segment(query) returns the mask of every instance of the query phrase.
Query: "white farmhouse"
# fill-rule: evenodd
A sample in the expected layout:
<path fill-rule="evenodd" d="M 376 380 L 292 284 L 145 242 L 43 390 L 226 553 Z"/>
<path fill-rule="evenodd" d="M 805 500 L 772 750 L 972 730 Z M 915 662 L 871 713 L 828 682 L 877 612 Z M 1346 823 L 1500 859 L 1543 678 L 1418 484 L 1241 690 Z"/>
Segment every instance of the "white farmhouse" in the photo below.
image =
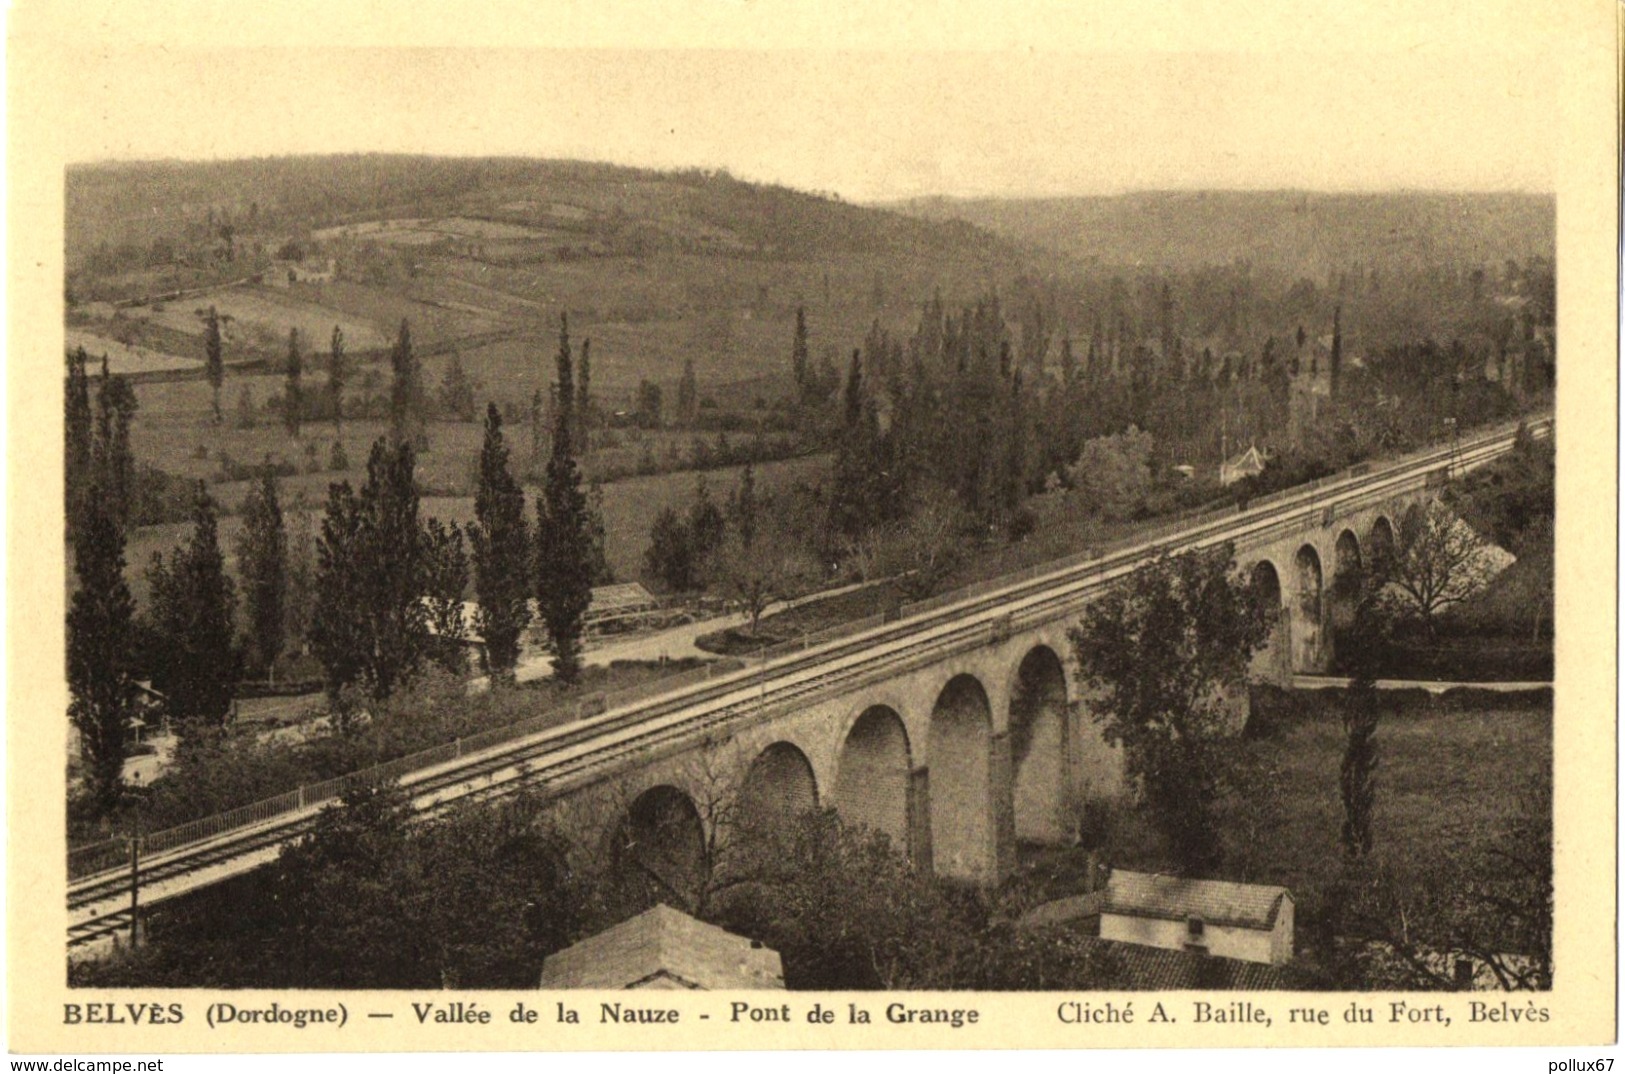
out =
<path fill-rule="evenodd" d="M 1163 875 L 1114 870 L 1108 881 L 1100 919 L 1100 937 L 1104 939 L 1280 966 L 1293 957 L 1294 899 L 1284 887 L 1211 880 L 1195 880 Z"/>

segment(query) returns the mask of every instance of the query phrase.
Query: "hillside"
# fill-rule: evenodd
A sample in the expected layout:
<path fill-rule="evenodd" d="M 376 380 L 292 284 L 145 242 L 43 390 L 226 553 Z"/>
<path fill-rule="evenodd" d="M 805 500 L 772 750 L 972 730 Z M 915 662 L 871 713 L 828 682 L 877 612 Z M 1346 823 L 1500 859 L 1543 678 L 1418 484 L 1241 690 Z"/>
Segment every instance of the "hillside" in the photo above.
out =
<path fill-rule="evenodd" d="M 342 326 L 351 353 L 378 355 L 404 318 L 428 354 L 457 350 L 491 398 L 522 407 L 538 386 L 563 311 L 577 336 L 593 338 L 594 377 L 607 402 L 629 401 L 641 378 L 661 384 L 671 399 L 686 360 L 702 386 L 727 385 L 785 377 L 795 309 L 806 306 L 815 355 L 838 361 L 875 319 L 900 330 L 932 291 L 965 300 L 1023 271 L 1017 248 L 961 221 L 934 221 L 702 171 L 663 172 L 567 161 L 351 155 L 210 162 L 121 163 L 71 166 L 65 182 L 70 337 L 94 355 L 109 351 L 116 370 L 184 376 L 197 371 L 206 308 L 216 306 L 224 319 L 228 364 L 279 364 L 290 328 L 298 328 L 306 352 L 324 353 L 334 324 Z"/>
<path fill-rule="evenodd" d="M 1143 192 L 1116 196 L 1030 199 L 917 199 L 894 207 L 924 219 L 965 221 L 1026 246 L 1047 248 L 1086 266 L 1186 269 L 1245 260 L 1290 276 L 1324 279 L 1328 273 L 1356 264 L 1387 271 L 1407 271 L 1451 263 L 1499 265 L 1504 258 L 1555 257 L 1555 201 L 1551 196 L 1508 193 L 1435 193 L 1329 194 L 1285 191 L 1217 191 L 1213 192 Z"/>

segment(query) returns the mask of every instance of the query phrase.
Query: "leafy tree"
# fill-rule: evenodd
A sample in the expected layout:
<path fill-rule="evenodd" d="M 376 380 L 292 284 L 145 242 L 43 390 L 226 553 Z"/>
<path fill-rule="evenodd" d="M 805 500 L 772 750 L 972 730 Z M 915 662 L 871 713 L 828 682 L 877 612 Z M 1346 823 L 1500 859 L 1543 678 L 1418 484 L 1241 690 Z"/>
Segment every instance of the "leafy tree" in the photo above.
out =
<path fill-rule="evenodd" d="M 311 830 L 268 866 L 172 904 L 140 950 L 114 961 L 79 963 L 74 969 L 75 985 L 364 989 L 533 988 L 546 957 L 577 939 L 615 922 L 595 917 L 600 900 L 568 862 L 568 844 L 537 823 L 538 805 L 526 796 L 457 811 L 429 821 L 414 820 L 404 794 L 391 787 L 357 789 L 319 815 Z"/>
<path fill-rule="evenodd" d="M 291 328 L 289 334 L 288 351 L 285 370 L 286 376 L 283 403 L 283 424 L 289 435 L 295 437 L 299 436 L 303 408 L 302 373 L 303 361 L 299 346 L 297 328 Z"/>
<path fill-rule="evenodd" d="M 397 443 L 409 443 L 415 451 L 427 450 L 428 443 L 425 429 L 424 400 L 420 365 L 414 353 L 408 323 L 403 318 L 391 356 L 392 380 L 389 401 L 390 437 Z"/>
<path fill-rule="evenodd" d="M 1132 426 L 1120 434 L 1095 438 L 1085 443 L 1077 460 L 1066 471 L 1071 483 L 1092 509 L 1106 518 L 1118 520 L 1132 517 L 1143 505 L 1151 484 L 1150 463 L 1153 443 L 1151 435 Z"/>
<path fill-rule="evenodd" d="M 167 564 L 161 554 L 155 554 L 149 571 L 153 627 L 159 643 L 159 658 L 153 669 L 154 688 L 166 695 L 168 709 L 173 715 L 219 726 L 228 719 L 240 668 L 240 655 L 234 643 L 235 587 L 226 573 L 219 544 L 216 505 L 200 481 L 194 505 L 193 532 L 188 545 L 173 552 Z"/>
<path fill-rule="evenodd" d="M 79 733 L 91 797 L 103 811 L 116 803 L 128 749 L 126 724 L 133 714 L 135 687 L 133 668 L 133 600 L 124 579 L 124 537 L 98 484 L 92 483 L 86 491 L 83 511 L 74 532 L 74 564 L 78 582 L 67 614 L 67 667 L 70 696 L 68 716 Z"/>
<path fill-rule="evenodd" d="M 1471 472 L 1447 489 L 1445 502 L 1460 517 L 1497 544 L 1521 556 L 1550 541 L 1552 522 L 1555 516 L 1555 456 L 1551 439 L 1535 440 L 1524 425 L 1520 429 L 1511 452 Z"/>
<path fill-rule="evenodd" d="M 1250 586 L 1232 575 L 1232 548 L 1223 545 L 1149 563 L 1097 599 L 1069 634 L 1083 681 L 1100 695 L 1093 708 L 1108 743 L 1124 747 L 1127 766 L 1175 860 L 1190 873 L 1208 872 L 1217 866 L 1221 850 L 1212 809 L 1222 789 L 1224 763 L 1217 745 L 1231 723 L 1229 699 L 1243 682 L 1251 656 L 1267 640 L 1267 620 Z"/>
<path fill-rule="evenodd" d="M 531 552 L 523 491 L 511 473 L 499 409 L 492 403 L 488 405 L 475 500 L 475 522 L 467 529 L 473 557 L 475 590 L 479 607 L 476 616 L 477 628 L 484 642 L 487 666 L 494 680 L 512 682 L 518 655 L 520 638 L 531 617 L 529 605 Z"/>
<path fill-rule="evenodd" d="M 581 637 L 585 615 L 590 605 L 592 583 L 586 497 L 583 492 L 572 443 L 574 393 L 572 359 L 567 319 L 561 314 L 560 344 L 557 359 L 557 379 L 554 389 L 557 410 L 552 445 L 541 496 L 537 500 L 536 556 L 536 589 L 539 611 L 552 647 L 554 674 L 562 683 L 572 684 L 579 678 Z"/>
<path fill-rule="evenodd" d="M 270 676 L 284 647 L 287 618 L 287 539 L 274 470 L 267 464 L 260 479 L 245 498 L 243 510 L 244 524 L 238 552 L 248 630 L 247 653 L 251 673 Z"/>
<path fill-rule="evenodd" d="M 887 527 L 881 538 L 886 545 L 882 570 L 898 576 L 898 585 L 914 600 L 923 599 L 936 591 L 962 560 L 966 534 L 973 526 L 973 521 L 952 496 L 939 489 L 928 489 L 919 496 L 913 510 L 905 520 Z"/>
<path fill-rule="evenodd" d="M 474 384 L 467 375 L 461 362 L 460 355 L 454 351 L 446 367 L 439 390 L 439 406 L 442 413 L 461 423 L 475 421 L 476 409 Z"/>
<path fill-rule="evenodd" d="M 215 423 L 219 425 L 222 421 L 220 397 L 224 374 L 221 330 L 216 308 L 210 305 L 206 321 L 204 338 L 205 348 L 205 362 L 204 367 L 205 377 L 211 388 Z"/>
<path fill-rule="evenodd" d="M 695 556 L 688 525 L 673 507 L 668 506 L 661 509 L 651 526 L 649 547 L 645 551 L 645 569 L 669 591 L 682 592 L 694 588 L 696 572 Z"/>
<path fill-rule="evenodd" d="M 1394 604 L 1400 617 L 1420 622 L 1430 638 L 1436 635 L 1438 613 L 1482 591 L 1497 572 L 1497 565 L 1489 548 L 1478 534 L 1439 501 L 1430 501 L 1424 506 L 1413 506 L 1401 517 L 1392 552 L 1384 565 L 1385 596 Z"/>
<path fill-rule="evenodd" d="M 729 534 L 715 554 L 711 571 L 722 583 L 726 590 L 742 603 L 749 617 L 751 634 L 759 634 L 760 616 L 771 602 L 800 594 L 817 576 L 817 565 L 795 535 L 775 528 L 758 533 L 753 541 L 746 542 L 742 533 L 737 530 Z"/>
<path fill-rule="evenodd" d="M 350 371 L 345 350 L 345 344 L 342 328 L 335 324 L 331 338 L 328 371 L 327 390 L 331 406 L 336 436 L 342 432 L 342 427 L 344 400 L 344 389 L 347 383 Z"/>
<path fill-rule="evenodd" d="M 467 673 L 466 629 L 463 613 L 463 601 L 469 578 L 469 566 L 462 530 L 454 523 L 447 525 L 434 517 L 424 521 L 422 539 L 425 567 L 425 597 L 427 623 L 432 635 L 430 653 L 434 660 L 455 676 L 461 677 Z"/>

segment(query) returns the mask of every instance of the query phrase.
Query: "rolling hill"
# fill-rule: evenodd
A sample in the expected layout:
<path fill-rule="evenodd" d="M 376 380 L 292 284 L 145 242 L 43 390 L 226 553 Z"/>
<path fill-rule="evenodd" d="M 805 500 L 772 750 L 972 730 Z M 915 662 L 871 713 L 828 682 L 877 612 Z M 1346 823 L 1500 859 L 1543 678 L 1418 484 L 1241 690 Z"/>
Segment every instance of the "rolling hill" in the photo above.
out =
<path fill-rule="evenodd" d="M 918 199 L 891 206 L 924 219 L 964 221 L 1018 243 L 1060 253 L 1076 263 L 1115 267 L 1186 269 L 1245 260 L 1296 277 L 1322 278 L 1329 272 L 1352 265 L 1403 271 L 1450 263 L 1499 264 L 1504 258 L 1555 257 L 1555 199 L 1550 196 L 1514 193 L 1445 193 L 1405 192 L 1358 194 L 1281 191 L 1212 191 L 1204 192 L 1142 192 L 1115 196 L 1026 199 Z"/>

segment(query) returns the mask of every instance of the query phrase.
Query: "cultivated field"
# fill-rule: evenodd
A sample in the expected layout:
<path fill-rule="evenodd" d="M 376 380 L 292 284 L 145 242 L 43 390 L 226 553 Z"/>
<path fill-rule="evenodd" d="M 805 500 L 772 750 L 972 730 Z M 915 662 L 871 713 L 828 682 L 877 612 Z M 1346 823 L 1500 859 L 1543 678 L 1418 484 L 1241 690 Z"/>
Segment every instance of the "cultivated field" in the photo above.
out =
<path fill-rule="evenodd" d="M 255 287 L 235 287 L 172 302 L 128 308 L 125 317 L 151 321 L 179 332 L 201 336 L 205 330 L 208 308 L 214 306 L 220 317 L 224 345 L 246 345 L 263 349 L 285 344 L 289 328 L 297 328 L 307 352 L 325 352 L 335 324 L 342 328 L 349 348 L 357 350 L 379 348 L 388 342 L 384 332 L 370 321 L 342 314 L 325 305 Z"/>
<path fill-rule="evenodd" d="M 82 346 L 90 358 L 89 371 L 95 375 L 101 357 L 106 355 L 109 371 L 115 375 L 126 375 L 194 369 L 201 369 L 201 359 L 181 357 L 137 344 L 127 343 L 78 328 L 65 328 L 65 347 L 70 352 Z"/>

